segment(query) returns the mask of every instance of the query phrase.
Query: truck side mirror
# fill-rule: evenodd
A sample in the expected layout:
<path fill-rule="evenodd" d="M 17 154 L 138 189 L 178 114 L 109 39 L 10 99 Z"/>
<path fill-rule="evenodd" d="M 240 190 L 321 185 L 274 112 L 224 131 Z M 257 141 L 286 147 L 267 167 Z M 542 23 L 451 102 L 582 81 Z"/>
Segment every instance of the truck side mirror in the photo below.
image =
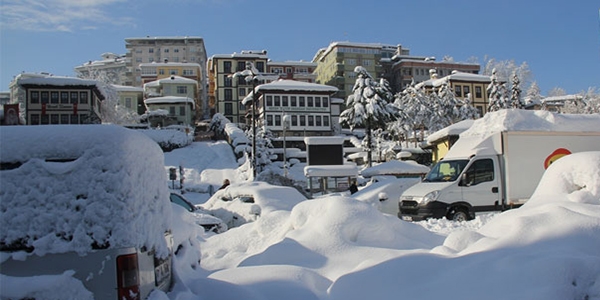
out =
<path fill-rule="evenodd" d="M 468 181 L 468 176 L 466 172 L 462 174 L 461 175 L 461 179 L 459 183 L 459 186 L 470 186 L 470 183 Z"/>

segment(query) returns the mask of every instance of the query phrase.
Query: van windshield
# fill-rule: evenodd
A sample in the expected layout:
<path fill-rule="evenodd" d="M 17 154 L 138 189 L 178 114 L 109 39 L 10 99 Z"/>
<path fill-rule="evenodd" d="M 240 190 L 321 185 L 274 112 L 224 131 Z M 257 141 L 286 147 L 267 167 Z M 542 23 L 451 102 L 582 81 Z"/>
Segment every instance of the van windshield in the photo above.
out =
<path fill-rule="evenodd" d="M 463 170 L 467 164 L 469 160 L 449 160 L 447 161 L 441 161 L 436 164 L 427 175 L 423 182 L 451 182 L 456 180 Z"/>

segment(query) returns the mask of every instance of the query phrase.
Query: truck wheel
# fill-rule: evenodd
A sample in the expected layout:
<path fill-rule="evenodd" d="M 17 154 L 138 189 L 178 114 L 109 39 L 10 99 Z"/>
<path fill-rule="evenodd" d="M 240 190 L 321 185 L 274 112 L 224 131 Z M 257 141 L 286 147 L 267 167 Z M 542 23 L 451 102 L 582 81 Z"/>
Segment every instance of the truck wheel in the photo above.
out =
<path fill-rule="evenodd" d="M 470 220 L 470 217 L 467 209 L 462 207 L 454 207 L 449 210 L 449 211 L 447 215 L 447 219 L 449 220 L 458 221 L 466 221 Z"/>

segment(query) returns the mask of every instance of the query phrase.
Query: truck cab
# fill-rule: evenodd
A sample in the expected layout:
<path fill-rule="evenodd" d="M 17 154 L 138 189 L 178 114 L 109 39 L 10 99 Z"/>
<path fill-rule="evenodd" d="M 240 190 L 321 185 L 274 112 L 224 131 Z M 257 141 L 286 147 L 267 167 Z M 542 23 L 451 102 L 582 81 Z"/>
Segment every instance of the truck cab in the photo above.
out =
<path fill-rule="evenodd" d="M 401 196 L 399 206 L 400 211 L 398 216 L 404 220 L 413 221 L 418 221 L 430 218 L 440 218 L 444 217 L 448 219 L 462 221 L 474 218 L 475 212 L 501 209 L 500 167 L 498 156 L 494 155 L 483 155 L 462 159 L 458 158 L 443 160 L 436 164 L 426 176 L 422 182 L 406 190 Z"/>

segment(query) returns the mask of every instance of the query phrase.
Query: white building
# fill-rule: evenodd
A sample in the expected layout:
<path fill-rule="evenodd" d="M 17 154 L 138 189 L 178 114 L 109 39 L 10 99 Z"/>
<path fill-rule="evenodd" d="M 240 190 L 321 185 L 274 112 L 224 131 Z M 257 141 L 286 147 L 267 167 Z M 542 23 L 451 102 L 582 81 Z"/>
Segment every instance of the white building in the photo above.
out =
<path fill-rule="evenodd" d="M 95 61 L 90 61 L 74 68 L 77 75 L 77 77 L 91 79 L 100 80 L 107 83 L 119 85 L 124 85 L 127 80 L 126 74 L 127 72 L 125 56 L 107 52 L 101 55 L 102 59 Z"/>

